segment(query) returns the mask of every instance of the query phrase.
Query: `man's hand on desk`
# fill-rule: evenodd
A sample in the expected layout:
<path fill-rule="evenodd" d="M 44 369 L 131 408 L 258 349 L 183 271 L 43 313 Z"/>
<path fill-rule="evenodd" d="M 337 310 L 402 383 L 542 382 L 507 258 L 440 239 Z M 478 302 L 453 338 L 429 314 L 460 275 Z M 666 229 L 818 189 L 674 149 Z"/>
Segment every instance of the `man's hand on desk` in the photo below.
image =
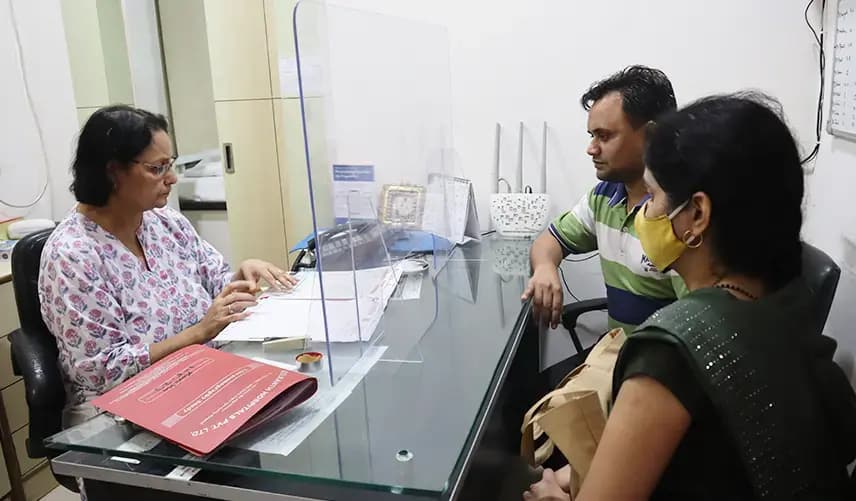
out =
<path fill-rule="evenodd" d="M 560 322 L 563 303 L 563 292 L 559 277 L 558 268 L 550 263 L 536 267 L 532 276 L 521 299 L 526 300 L 532 297 L 535 319 L 540 323 L 549 324 L 551 328 L 556 328 Z"/>
<path fill-rule="evenodd" d="M 287 272 L 272 264 L 262 260 L 256 259 L 249 259 L 242 262 L 233 280 L 245 280 L 254 283 L 257 290 L 259 286 L 259 282 L 263 280 L 268 283 L 271 288 L 289 290 L 297 284 L 298 280 Z"/>

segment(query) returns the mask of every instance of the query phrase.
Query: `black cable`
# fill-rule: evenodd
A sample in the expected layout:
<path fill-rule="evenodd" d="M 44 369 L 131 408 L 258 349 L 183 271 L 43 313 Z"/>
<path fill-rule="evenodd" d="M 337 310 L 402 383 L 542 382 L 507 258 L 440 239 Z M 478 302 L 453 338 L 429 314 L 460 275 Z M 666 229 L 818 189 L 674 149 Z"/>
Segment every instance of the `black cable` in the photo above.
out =
<path fill-rule="evenodd" d="M 580 302 L 580 300 L 571 290 L 566 280 L 563 269 L 562 270 L 561 265 L 558 269 L 565 287 L 569 294 L 578 302 Z"/>
<path fill-rule="evenodd" d="M 489 230 L 482 233 L 481 234 L 482 237 L 487 236 L 496 232 L 496 230 Z"/>
<path fill-rule="evenodd" d="M 37 205 L 44 197 L 51 183 L 51 177 L 46 145 L 44 137 L 44 133 L 41 121 L 36 111 L 33 98 L 30 89 L 30 79 L 29 79 L 18 27 L 19 25 L 15 11 L 14 2 L 9 1 L 9 15 L 12 25 L 17 55 L 17 59 L 20 69 L 23 87 L 25 96 L 29 110 L 34 122 L 39 142 L 41 155 L 44 167 L 45 179 L 39 192 L 34 200 L 24 203 L 12 203 L 0 198 L 0 204 L 15 209 L 28 209 Z"/>
<path fill-rule="evenodd" d="M 582 262 L 590 260 L 600 255 L 596 252 L 586 257 L 579 259 L 571 259 L 567 257 L 563 259 L 563 261 L 568 262 Z"/>
<path fill-rule="evenodd" d="M 820 87 L 818 93 L 818 99 L 816 113 L 816 124 L 815 133 L 816 143 L 810 152 L 800 163 L 805 164 L 816 158 L 819 152 L 822 130 L 823 103 L 825 83 L 825 75 L 826 57 L 824 47 L 824 35 L 823 24 L 825 16 L 825 12 L 826 0 L 821 0 L 821 10 L 820 14 L 821 26 L 819 35 L 808 18 L 808 12 L 815 0 L 809 0 L 804 12 L 804 18 L 807 25 L 811 31 L 815 40 L 819 47 L 819 75 Z"/>
<path fill-rule="evenodd" d="M 570 262 L 575 263 L 587 261 L 599 256 L 599 252 L 595 252 L 590 255 L 580 259 L 571 259 L 566 257 L 562 260 L 565 262 Z M 566 289 L 571 296 L 578 302 L 581 300 L 573 293 L 568 284 L 565 277 L 563 269 L 559 266 L 558 268 L 563 282 Z"/>

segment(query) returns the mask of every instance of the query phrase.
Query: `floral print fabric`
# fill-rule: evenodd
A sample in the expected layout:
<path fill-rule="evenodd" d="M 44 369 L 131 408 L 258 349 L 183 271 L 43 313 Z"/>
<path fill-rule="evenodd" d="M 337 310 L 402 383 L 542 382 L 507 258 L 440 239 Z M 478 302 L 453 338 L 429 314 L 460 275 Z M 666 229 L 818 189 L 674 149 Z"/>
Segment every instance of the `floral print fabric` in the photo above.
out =
<path fill-rule="evenodd" d="M 60 367 L 65 380 L 68 406 L 86 402 L 124 381 L 149 365 L 149 346 L 176 334 L 199 322 L 208 310 L 212 300 L 231 279 L 232 275 L 221 254 L 199 236 L 186 218 L 172 208 L 145 211 L 136 235 L 145 253 L 145 264 L 114 236 L 75 210 L 58 225 L 44 247 L 38 285 L 43 319 L 57 340 Z"/>

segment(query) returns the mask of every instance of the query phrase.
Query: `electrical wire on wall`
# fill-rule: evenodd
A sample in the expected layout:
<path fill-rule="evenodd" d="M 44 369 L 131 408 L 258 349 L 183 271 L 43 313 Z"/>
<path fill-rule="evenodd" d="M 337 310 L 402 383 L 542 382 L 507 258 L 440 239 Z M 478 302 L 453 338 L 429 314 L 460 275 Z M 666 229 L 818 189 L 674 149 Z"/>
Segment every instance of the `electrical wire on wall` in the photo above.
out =
<path fill-rule="evenodd" d="M 583 258 L 577 259 L 573 259 L 569 257 L 563 259 L 563 261 L 568 262 L 582 262 L 587 261 L 599 256 L 599 252 L 594 252 L 594 253 L 590 255 Z"/>
<path fill-rule="evenodd" d="M 14 0 L 8 0 L 9 15 L 16 48 L 17 58 L 22 78 L 26 100 L 31 114 L 35 123 L 44 167 L 45 177 L 45 181 L 38 194 L 33 201 L 25 203 L 14 203 L 0 197 L 0 205 L 16 209 L 26 209 L 31 208 L 40 202 L 46 193 L 50 183 L 50 172 L 42 125 L 36 112 L 34 102 L 30 91 L 23 51 L 14 4 Z"/>
<path fill-rule="evenodd" d="M 559 266 L 558 269 L 560 273 L 562 281 L 568 293 L 573 297 L 575 301 L 580 302 L 580 299 L 573 293 L 568 284 L 565 277 L 564 270 L 560 267 Z"/>
<path fill-rule="evenodd" d="M 819 152 L 822 130 L 823 103 L 825 86 L 825 76 L 826 56 L 824 48 L 824 22 L 825 16 L 826 0 L 820 0 L 820 28 L 818 32 L 809 20 L 808 13 L 815 0 L 809 0 L 804 11 L 804 19 L 812 34 L 819 48 L 819 87 L 816 112 L 815 143 L 813 148 L 805 158 L 800 162 L 804 165 L 816 158 Z M 808 171 L 813 172 L 814 166 Z"/>
<path fill-rule="evenodd" d="M 563 271 L 561 264 L 558 268 L 563 283 L 565 288 L 571 297 L 573 297 L 578 303 L 580 300 L 573 292 L 569 286 Z M 575 263 L 587 261 L 599 256 L 599 253 L 595 252 L 588 256 L 581 258 L 577 259 L 573 259 L 568 257 L 563 259 L 564 262 L 571 262 Z"/>

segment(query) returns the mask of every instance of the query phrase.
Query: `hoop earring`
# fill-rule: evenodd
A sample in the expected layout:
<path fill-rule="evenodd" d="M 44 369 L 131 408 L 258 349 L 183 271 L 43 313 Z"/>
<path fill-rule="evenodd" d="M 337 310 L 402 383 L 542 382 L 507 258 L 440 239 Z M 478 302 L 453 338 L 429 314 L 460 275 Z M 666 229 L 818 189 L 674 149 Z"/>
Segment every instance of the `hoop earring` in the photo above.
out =
<path fill-rule="evenodd" d="M 682 239 L 689 249 L 695 249 L 701 246 L 703 242 L 703 235 L 693 235 L 690 230 L 684 232 Z"/>

